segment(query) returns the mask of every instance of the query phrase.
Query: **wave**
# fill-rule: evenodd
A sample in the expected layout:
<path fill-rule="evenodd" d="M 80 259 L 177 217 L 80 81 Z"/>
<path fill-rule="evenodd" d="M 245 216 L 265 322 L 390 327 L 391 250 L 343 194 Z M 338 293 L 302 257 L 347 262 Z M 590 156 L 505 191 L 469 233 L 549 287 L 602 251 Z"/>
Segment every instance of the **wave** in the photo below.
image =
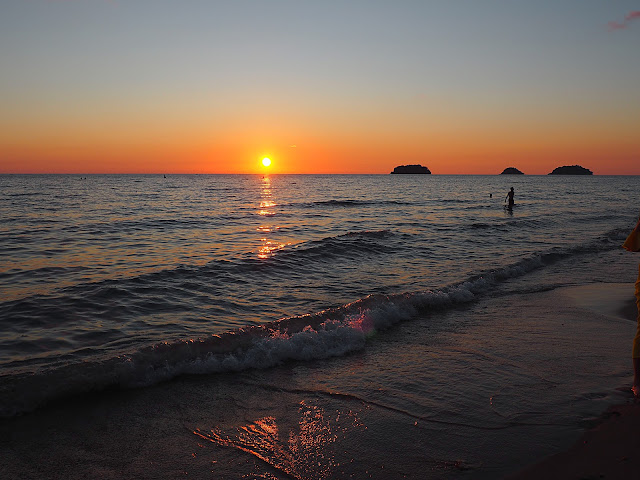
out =
<path fill-rule="evenodd" d="M 562 248 L 558 247 L 532 255 L 504 267 L 479 273 L 459 282 L 439 289 L 408 292 L 393 295 L 375 294 L 338 307 L 300 316 L 291 317 L 260 325 L 245 327 L 204 338 L 161 343 L 122 355 L 97 361 L 87 361 L 27 374 L 4 376 L 0 385 L 0 416 L 11 416 L 34 409 L 53 399 L 109 388 L 136 388 L 150 385 L 186 374 L 204 374 L 268 368 L 290 361 L 309 361 L 343 355 L 365 348 L 368 338 L 401 322 L 420 316 L 430 315 L 471 302 L 493 291 L 498 284 L 574 256 L 618 248 L 625 231 L 618 229 L 610 231 L 592 242 Z M 350 233 L 339 237 L 384 237 L 391 233 L 382 232 Z M 110 291 L 109 298 L 118 292 Z"/>
<path fill-rule="evenodd" d="M 316 260 L 326 261 L 334 259 L 347 259 L 361 258 L 371 255 L 386 253 L 392 250 L 388 240 L 398 235 L 389 230 L 351 232 L 341 235 L 328 237 L 315 241 L 306 242 L 291 249 L 284 249 L 274 256 L 276 266 L 298 265 L 300 261 L 307 264 Z"/>
<path fill-rule="evenodd" d="M 249 252 L 243 257 L 226 260 L 216 260 L 201 266 L 181 265 L 177 267 L 142 274 L 134 277 L 109 279 L 91 283 L 79 284 L 59 289 L 55 294 L 37 296 L 40 304 L 48 298 L 54 299 L 80 296 L 84 299 L 90 299 L 95 296 L 105 296 L 105 291 L 116 296 L 112 300 L 126 296 L 142 286 L 162 285 L 166 282 L 174 283 L 178 279 L 188 282 L 192 279 L 206 278 L 209 284 L 245 275 L 253 276 L 260 272 L 267 273 L 277 271 L 305 270 L 319 263 L 350 261 L 387 253 L 392 250 L 391 240 L 400 235 L 388 230 L 377 231 L 356 231 L 286 247 L 272 253 L 268 258 L 256 258 L 255 252 Z M 7 281 L 21 277 L 30 277 L 36 280 L 55 274 L 59 275 L 69 272 L 82 272 L 85 267 L 45 267 L 0 273 L 0 280 Z M 15 312 L 20 310 L 16 302 L 28 302 L 28 297 L 11 302 L 0 302 L 0 319 L 10 303 Z M 28 314 L 36 314 L 36 310 L 30 310 Z"/>
<path fill-rule="evenodd" d="M 187 216 L 178 219 L 170 218 L 163 218 L 143 217 L 132 219 L 113 220 L 108 222 L 101 222 L 89 223 L 81 225 L 70 225 L 59 228 L 61 232 L 79 235 L 100 237 L 104 235 L 115 235 L 120 236 L 134 233 L 145 232 L 151 230 L 170 231 L 184 229 L 202 228 L 203 222 L 202 217 Z"/>
<path fill-rule="evenodd" d="M 304 208 L 323 208 L 342 207 L 346 208 L 351 207 L 357 207 L 381 205 L 410 205 L 410 203 L 401 201 L 389 200 L 379 200 L 377 201 L 367 200 L 343 199 L 341 200 L 331 200 L 308 202 L 304 203 L 290 204 L 293 206 L 300 206 Z"/>

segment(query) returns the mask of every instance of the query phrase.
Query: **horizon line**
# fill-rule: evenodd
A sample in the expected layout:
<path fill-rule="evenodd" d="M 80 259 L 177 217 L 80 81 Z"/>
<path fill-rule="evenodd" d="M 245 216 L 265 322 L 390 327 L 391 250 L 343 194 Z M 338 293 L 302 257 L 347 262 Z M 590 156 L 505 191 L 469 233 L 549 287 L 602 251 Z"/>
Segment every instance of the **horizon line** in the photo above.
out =
<path fill-rule="evenodd" d="M 338 172 L 332 173 L 300 173 L 286 172 L 270 173 L 266 172 L 262 173 L 238 172 L 94 172 L 90 173 L 86 172 L 0 172 L 0 175 L 70 175 L 79 176 L 112 175 L 151 175 L 155 176 L 174 175 L 245 175 L 266 176 L 289 175 L 377 175 L 381 176 L 394 175 L 391 173 L 342 173 Z M 396 174 L 393 176 L 497 176 L 515 177 L 528 176 L 550 176 L 552 173 L 528 174 L 524 173 L 520 174 L 484 173 L 432 173 L 426 174 Z M 599 174 L 594 173 L 586 175 L 580 174 L 554 174 L 558 176 L 640 176 L 640 173 L 621 173 Z"/>

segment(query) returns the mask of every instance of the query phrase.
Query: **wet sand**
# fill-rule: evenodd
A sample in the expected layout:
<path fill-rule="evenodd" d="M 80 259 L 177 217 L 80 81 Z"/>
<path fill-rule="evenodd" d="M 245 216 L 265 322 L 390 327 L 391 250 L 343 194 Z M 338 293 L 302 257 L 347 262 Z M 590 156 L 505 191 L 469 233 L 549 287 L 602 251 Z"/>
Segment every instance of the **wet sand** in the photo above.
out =
<path fill-rule="evenodd" d="M 596 283 L 582 286 L 564 289 L 564 294 L 570 298 L 580 307 L 606 315 L 615 316 L 629 320 L 634 321 L 638 314 L 634 294 L 634 284 L 626 283 Z"/>
<path fill-rule="evenodd" d="M 629 404 L 611 407 L 600 419 L 600 423 L 585 433 L 576 444 L 567 451 L 552 456 L 510 478 L 514 480 L 538 479 L 542 478 L 551 479 L 630 479 L 637 478 L 640 471 L 640 404 L 631 400 Z"/>
<path fill-rule="evenodd" d="M 503 477 L 571 445 L 604 409 L 631 399 L 630 393 L 614 390 L 630 379 L 623 351 L 635 329 L 635 322 L 620 316 L 621 301 L 612 292 L 620 292 L 624 304 L 629 285 L 602 285 L 498 296 L 442 313 L 411 319 L 370 339 L 366 349 L 347 356 L 312 362 L 292 362 L 275 368 L 208 376 L 186 377 L 139 390 L 100 392 L 64 401 L 20 417 L 0 421 L 0 469 L 7 478 L 39 479 L 96 478 L 182 478 L 301 480 L 364 478 L 383 479 L 494 479 Z M 584 303 L 598 292 L 610 300 L 605 312 Z M 585 471 L 597 476 L 599 466 L 592 462 Z M 547 478 L 564 478 L 561 470 L 551 471 Z M 620 425 L 613 424 L 615 436 Z"/>
<path fill-rule="evenodd" d="M 545 478 L 572 479 L 608 479 L 637 478 L 640 470 L 640 401 L 629 397 L 625 404 L 612 406 L 595 421 L 595 425 L 585 433 L 569 450 L 555 454 L 509 478 L 513 480 L 521 480 Z M 566 295 L 574 300 L 579 306 L 608 315 L 612 315 L 629 320 L 635 319 L 638 313 L 633 292 L 634 284 L 595 284 L 565 290 Z M 627 387 L 621 387 L 625 392 Z"/>

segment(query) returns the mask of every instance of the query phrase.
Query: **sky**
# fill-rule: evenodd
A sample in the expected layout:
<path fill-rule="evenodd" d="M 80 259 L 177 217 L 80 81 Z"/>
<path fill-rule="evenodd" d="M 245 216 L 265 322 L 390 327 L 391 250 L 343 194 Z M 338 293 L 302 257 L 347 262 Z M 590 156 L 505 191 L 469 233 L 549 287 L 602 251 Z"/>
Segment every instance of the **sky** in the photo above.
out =
<path fill-rule="evenodd" d="M 640 174 L 640 1 L 620 0 L 368 0 L 314 1 L 292 0 L 2 0 L 0 10 L 0 173 L 263 173 L 262 157 L 270 157 L 272 173 L 388 173 L 399 164 L 423 164 L 435 174 L 495 174 L 512 165 L 527 174 L 547 174 L 557 166 L 579 164 L 598 174 Z"/>

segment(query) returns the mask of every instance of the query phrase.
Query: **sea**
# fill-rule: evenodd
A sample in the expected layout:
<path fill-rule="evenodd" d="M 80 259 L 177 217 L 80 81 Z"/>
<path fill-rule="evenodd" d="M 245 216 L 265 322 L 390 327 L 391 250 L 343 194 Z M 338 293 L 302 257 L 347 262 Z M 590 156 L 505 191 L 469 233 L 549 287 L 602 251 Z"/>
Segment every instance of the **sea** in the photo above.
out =
<path fill-rule="evenodd" d="M 0 467 L 12 478 L 214 478 L 219 479 L 502 478 L 574 442 L 609 405 L 628 401 L 631 376 L 630 352 L 636 316 L 619 312 L 631 301 L 640 257 L 622 250 L 621 244 L 637 221 L 640 208 L 640 176 L 429 175 L 148 175 L 0 175 Z M 507 209 L 504 197 L 514 186 L 515 206 Z"/>

